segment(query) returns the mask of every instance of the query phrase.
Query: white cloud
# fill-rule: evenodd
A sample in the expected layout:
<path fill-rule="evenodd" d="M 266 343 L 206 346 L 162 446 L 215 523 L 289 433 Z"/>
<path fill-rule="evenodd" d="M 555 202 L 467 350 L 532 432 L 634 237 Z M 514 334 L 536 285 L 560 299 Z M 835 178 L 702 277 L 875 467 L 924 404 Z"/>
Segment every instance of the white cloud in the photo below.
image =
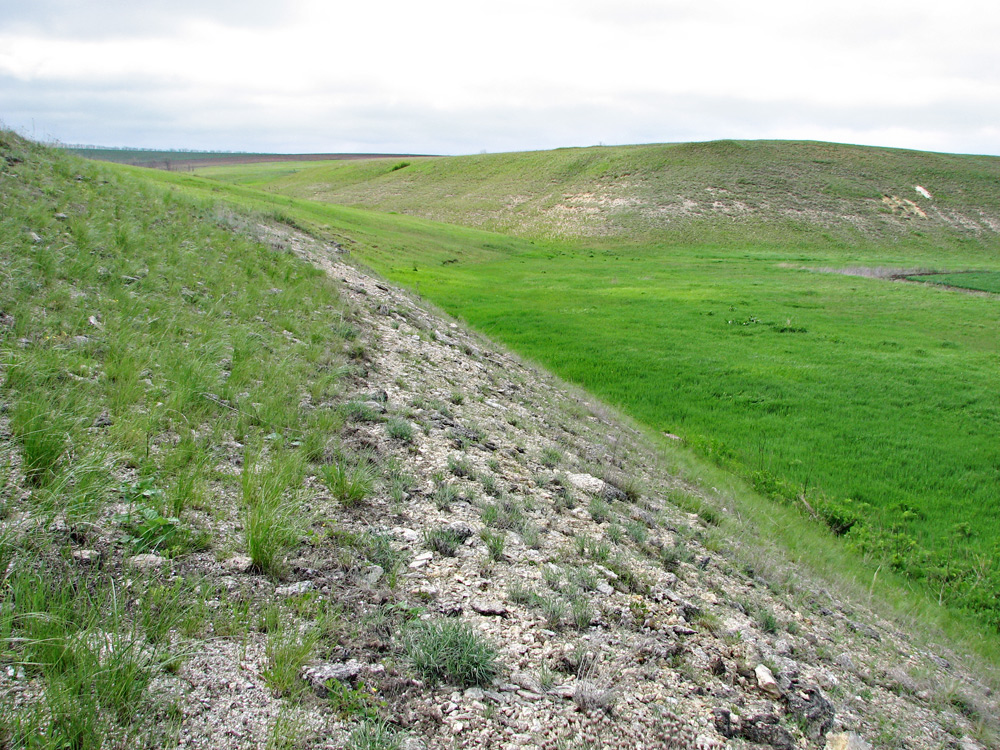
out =
<path fill-rule="evenodd" d="M 61 141 L 130 145 L 279 150 L 396 150 L 446 153 L 609 143 L 720 138 L 809 138 L 1000 154 L 997 120 L 1000 11 L 960 0 L 956 3 L 846 0 L 835 5 L 770 2 L 635 0 L 510 0 L 499 6 L 455 1 L 345 3 L 299 0 L 277 15 L 269 2 L 172 0 L 138 4 L 117 0 L 84 12 L 71 0 L 35 0 L 0 21 L 0 119 L 23 129 L 33 119 Z"/>

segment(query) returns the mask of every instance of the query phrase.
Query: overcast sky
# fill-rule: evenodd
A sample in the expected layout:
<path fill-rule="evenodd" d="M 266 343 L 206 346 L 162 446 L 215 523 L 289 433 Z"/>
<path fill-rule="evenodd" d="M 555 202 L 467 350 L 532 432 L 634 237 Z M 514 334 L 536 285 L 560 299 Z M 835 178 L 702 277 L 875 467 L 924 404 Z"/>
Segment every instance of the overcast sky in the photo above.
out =
<path fill-rule="evenodd" d="M 718 0 L 506 0 L 500 3 L 465 0 L 133 0 L 0 0 L 0 122 L 29 136 L 70 144 L 286 152 L 343 151 L 459 154 L 607 144 L 736 139 L 806 139 L 1000 155 L 1000 6 L 981 0 L 840 0 L 833 2 Z"/>

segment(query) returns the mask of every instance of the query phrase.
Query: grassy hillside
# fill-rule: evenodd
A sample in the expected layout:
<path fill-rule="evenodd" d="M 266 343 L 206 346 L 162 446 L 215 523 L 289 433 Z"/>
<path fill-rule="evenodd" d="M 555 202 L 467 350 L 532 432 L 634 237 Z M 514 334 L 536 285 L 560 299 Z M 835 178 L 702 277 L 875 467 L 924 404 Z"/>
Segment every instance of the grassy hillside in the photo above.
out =
<path fill-rule="evenodd" d="M 249 183 L 240 167 L 206 169 L 201 174 L 225 181 L 237 180 L 297 197 L 409 214 L 528 237 L 558 237 L 625 242 L 709 243 L 736 246 L 758 243 L 791 247 L 798 243 L 859 247 L 903 240 L 927 247 L 997 246 L 1000 216 L 996 200 L 1000 158 L 941 154 L 807 142 L 724 142 L 568 149 L 557 151 L 327 164 L 283 175 L 257 172 Z"/>
<path fill-rule="evenodd" d="M 342 349 L 353 332 L 335 287 L 324 274 L 282 250 L 249 240 L 231 229 L 237 217 L 208 203 L 179 199 L 148 182 L 50 151 L 0 131 L 0 401 L 0 655 L 5 675 L 0 703 L 0 746 L 15 748 L 173 747 L 180 717 L 173 700 L 150 696 L 151 682 L 173 675 L 200 644 L 246 634 L 256 628 L 256 613 L 201 578 L 194 560 L 211 561 L 243 549 L 257 574 L 280 576 L 288 553 L 310 529 L 301 509 L 301 482 L 308 468 L 335 447 L 343 416 L 338 393 L 350 371 Z M 274 644 L 299 637 L 281 606 L 269 605 Z M 176 576 L 160 580 L 153 568 L 176 565 Z M 241 478 L 231 461 L 248 469 Z"/>
<path fill-rule="evenodd" d="M 351 248 L 380 271 L 418 290 L 448 310 L 621 407 L 655 429 L 679 435 L 704 456 L 739 473 L 768 495 L 818 517 L 876 566 L 889 564 L 950 602 L 1000 627 L 1000 530 L 994 510 L 1000 446 L 994 438 L 999 420 L 1000 309 L 994 299 L 881 279 L 814 272 L 827 267 L 861 266 L 999 269 L 1000 256 L 988 212 L 998 204 L 997 159 L 804 144 L 765 143 L 623 148 L 435 160 L 402 166 L 379 162 L 322 168 L 342 178 L 330 192 L 356 190 L 399 208 L 427 201 L 420 213 L 458 217 L 464 224 L 497 223 L 495 207 L 505 194 L 540 195 L 534 205 L 602 182 L 617 163 L 621 178 L 667 196 L 666 184 L 690 190 L 742 185 L 744 199 L 753 193 L 761 215 L 735 219 L 721 212 L 686 218 L 682 228 L 628 228 L 624 214 L 605 217 L 623 236 L 558 238 L 552 223 L 534 225 L 545 238 L 523 239 L 527 224 L 506 236 L 255 192 L 249 187 L 186 183 L 252 201 L 271 201 L 300 220 L 351 238 Z M 807 184 L 815 186 L 809 205 L 854 206 L 829 227 L 774 212 Z M 304 170 L 268 184 L 308 195 L 320 173 Z M 878 196 L 902 194 L 906 187 L 925 216 L 904 213 Z M 937 209 L 921 203 L 915 184 L 931 193 Z M 631 172 L 622 165 L 628 156 L 643 159 Z M 978 222 L 944 220 L 975 215 Z M 692 239 L 702 232 L 719 242 Z"/>

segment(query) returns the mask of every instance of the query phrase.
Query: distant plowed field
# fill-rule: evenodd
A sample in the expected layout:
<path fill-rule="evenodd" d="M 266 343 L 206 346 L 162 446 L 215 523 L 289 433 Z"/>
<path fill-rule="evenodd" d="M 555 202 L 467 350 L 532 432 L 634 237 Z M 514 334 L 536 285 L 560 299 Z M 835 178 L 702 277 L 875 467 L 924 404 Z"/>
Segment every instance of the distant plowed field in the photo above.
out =
<path fill-rule="evenodd" d="M 66 149 L 85 158 L 137 166 L 175 171 L 185 171 L 200 167 L 223 166 L 273 162 L 315 162 L 345 160 L 393 158 L 414 158 L 414 155 L 386 154 L 340 153 L 283 154 L 265 153 L 206 152 L 196 151 L 165 151 L 138 149 L 75 148 L 71 147 Z"/>

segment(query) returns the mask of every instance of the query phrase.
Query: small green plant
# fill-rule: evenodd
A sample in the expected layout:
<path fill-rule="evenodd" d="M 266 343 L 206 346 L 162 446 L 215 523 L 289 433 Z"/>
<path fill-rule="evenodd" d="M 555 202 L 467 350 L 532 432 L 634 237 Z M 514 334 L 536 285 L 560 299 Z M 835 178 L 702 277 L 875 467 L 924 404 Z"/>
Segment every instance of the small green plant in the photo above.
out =
<path fill-rule="evenodd" d="M 487 495 L 494 497 L 498 497 L 503 493 L 498 483 L 494 474 L 487 473 L 480 476 L 479 481 Z"/>
<path fill-rule="evenodd" d="M 612 543 L 617 545 L 621 543 L 624 537 L 624 530 L 619 524 L 611 524 L 606 530 L 606 536 Z"/>
<path fill-rule="evenodd" d="M 350 733 L 344 750 L 399 750 L 402 745 L 403 736 L 389 724 L 382 720 L 368 719 Z"/>
<path fill-rule="evenodd" d="M 490 684 L 497 673 L 497 651 L 466 623 L 452 618 L 415 622 L 406 638 L 406 653 L 413 668 L 422 678 L 433 684 L 444 682 L 462 687 L 483 686 Z"/>
<path fill-rule="evenodd" d="M 449 396 L 449 400 L 452 404 L 456 405 L 460 405 L 464 403 L 465 398 L 464 394 L 457 390 L 453 390 Z"/>
<path fill-rule="evenodd" d="M 574 626 L 579 630 L 585 630 L 590 627 L 593 621 L 593 611 L 586 597 L 580 596 L 573 600 L 571 606 L 571 614 Z"/>
<path fill-rule="evenodd" d="M 424 532 L 424 545 L 428 548 L 435 551 L 444 556 L 453 557 L 464 540 L 463 536 L 451 528 L 439 528 L 431 529 Z"/>
<path fill-rule="evenodd" d="M 557 592 L 561 590 L 563 579 L 562 570 L 552 564 L 547 564 L 542 568 L 543 579 L 550 589 Z"/>
<path fill-rule="evenodd" d="M 611 517 L 611 509 L 608 503 L 600 497 L 593 497 L 589 503 L 588 510 L 594 522 L 600 524 L 609 521 Z"/>
<path fill-rule="evenodd" d="M 443 511 L 450 510 L 453 503 L 459 499 L 460 495 L 458 488 L 454 485 L 446 482 L 439 482 L 436 487 L 433 499 L 436 507 Z"/>
<path fill-rule="evenodd" d="M 312 655 L 319 635 L 314 628 L 301 633 L 289 623 L 284 623 L 270 634 L 266 646 L 267 664 L 262 674 L 265 682 L 278 697 L 289 695 L 301 689 L 303 684 L 299 675 L 302 668 Z"/>
<path fill-rule="evenodd" d="M 530 588 L 520 581 L 516 580 L 509 583 L 507 594 L 511 602 L 519 604 L 527 604 L 531 601 L 533 592 Z"/>
<path fill-rule="evenodd" d="M 773 613 L 767 609 L 761 609 L 758 613 L 757 622 L 760 628 L 766 633 L 773 634 L 777 632 L 779 628 L 779 622 Z"/>
<path fill-rule="evenodd" d="M 648 530 L 645 524 L 636 520 L 632 520 L 625 523 L 625 529 L 632 541 L 639 545 L 645 544 L 648 538 Z"/>
<path fill-rule="evenodd" d="M 139 553 L 165 551 L 182 546 L 188 534 L 185 529 L 181 528 L 179 519 L 175 517 L 162 517 L 157 509 L 144 506 L 139 506 L 132 509 L 130 513 L 116 515 L 115 520 L 126 528 L 126 533 L 122 540 L 131 546 L 134 552 Z"/>
<path fill-rule="evenodd" d="M 506 534 L 502 532 L 492 532 L 487 529 L 482 529 L 481 536 L 488 550 L 490 559 L 496 562 L 502 561 L 504 556 L 504 550 L 506 538 Z"/>
<path fill-rule="evenodd" d="M 327 692 L 326 697 L 327 703 L 335 715 L 345 720 L 357 717 L 371 721 L 378 720 L 378 709 L 385 704 L 375 698 L 375 693 L 371 690 L 361 681 L 354 687 L 332 678 L 326 682 L 325 687 Z"/>
<path fill-rule="evenodd" d="M 555 630 L 559 629 L 566 614 L 566 604 L 560 599 L 554 596 L 541 599 L 540 606 L 543 615 L 549 628 Z"/>
<path fill-rule="evenodd" d="M 58 407 L 46 399 L 35 397 L 20 400 L 12 412 L 10 424 L 12 434 L 21 446 L 22 468 L 29 483 L 39 486 L 46 484 L 54 477 L 68 446 L 67 440 L 70 423 L 61 413 Z"/>
<path fill-rule="evenodd" d="M 486 525 L 501 529 L 508 529 L 518 531 L 524 528 L 525 522 L 523 505 L 511 497 L 503 496 L 494 503 L 490 503 L 483 506 L 481 512 L 481 518 Z"/>
<path fill-rule="evenodd" d="M 559 449 L 550 446 L 543 449 L 540 456 L 540 463 L 547 468 L 552 469 L 559 465 L 563 460 L 563 455 Z"/>
<path fill-rule="evenodd" d="M 372 460 L 367 456 L 362 455 L 353 460 L 344 458 L 331 464 L 324 465 L 320 470 L 321 477 L 333 496 L 345 506 L 351 506 L 359 504 L 369 497 L 374 490 L 376 471 Z"/>
<path fill-rule="evenodd" d="M 400 418 L 390 418 L 386 423 L 386 430 L 389 437 L 396 440 L 406 443 L 412 442 L 414 434 L 412 425 L 408 420 Z"/>
<path fill-rule="evenodd" d="M 469 459 L 451 454 L 448 458 L 448 467 L 450 472 L 457 477 L 464 478 L 475 479 L 475 471 L 474 467 Z"/>

